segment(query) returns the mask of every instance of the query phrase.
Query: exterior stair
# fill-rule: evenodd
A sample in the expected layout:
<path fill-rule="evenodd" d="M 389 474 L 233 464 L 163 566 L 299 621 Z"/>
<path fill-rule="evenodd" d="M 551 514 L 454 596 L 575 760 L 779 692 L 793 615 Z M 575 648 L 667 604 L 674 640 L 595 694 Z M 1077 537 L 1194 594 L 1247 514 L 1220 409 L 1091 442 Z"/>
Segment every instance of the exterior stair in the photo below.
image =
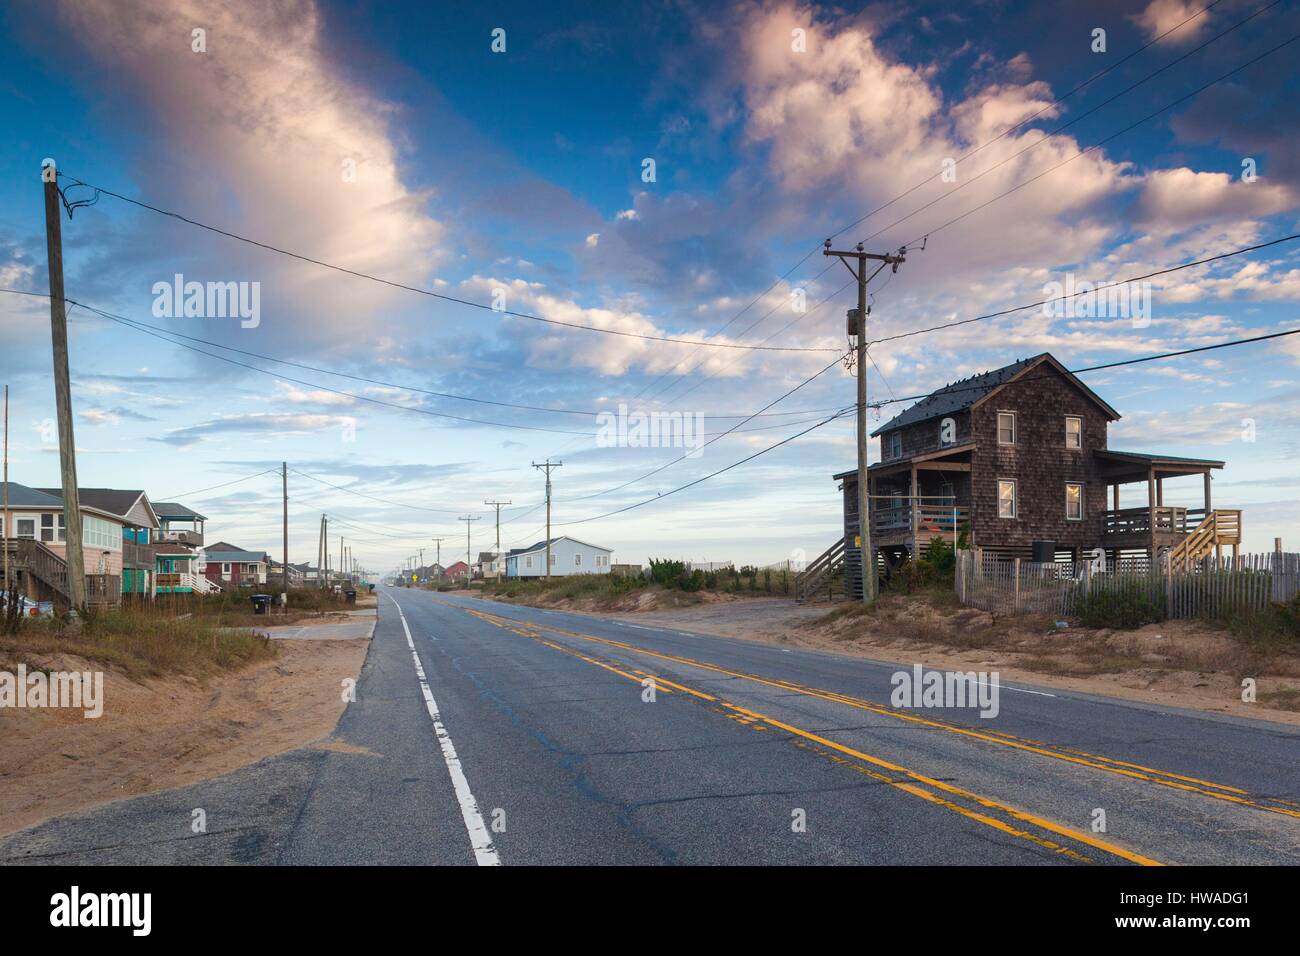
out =
<path fill-rule="evenodd" d="M 833 582 L 836 575 L 843 576 L 845 563 L 845 544 L 843 538 L 839 538 L 824 552 L 806 566 L 805 570 L 799 573 L 795 579 L 795 595 L 797 603 L 803 603 L 811 599 L 824 587 L 828 588 Z"/>
<path fill-rule="evenodd" d="M 70 602 L 67 566 L 65 559 L 39 541 L 23 538 L 15 539 L 11 538 L 4 541 L 2 546 L 9 552 L 11 570 L 23 571 L 54 593 L 56 602 L 66 605 Z M 87 604 L 93 606 L 115 606 L 121 604 L 121 578 L 114 575 L 86 575 L 85 591 Z"/>
<path fill-rule="evenodd" d="M 1222 545 L 1240 545 L 1242 532 L 1241 510 L 1215 509 L 1195 528 L 1169 552 L 1170 567 L 1174 569 L 1185 569 Z"/>

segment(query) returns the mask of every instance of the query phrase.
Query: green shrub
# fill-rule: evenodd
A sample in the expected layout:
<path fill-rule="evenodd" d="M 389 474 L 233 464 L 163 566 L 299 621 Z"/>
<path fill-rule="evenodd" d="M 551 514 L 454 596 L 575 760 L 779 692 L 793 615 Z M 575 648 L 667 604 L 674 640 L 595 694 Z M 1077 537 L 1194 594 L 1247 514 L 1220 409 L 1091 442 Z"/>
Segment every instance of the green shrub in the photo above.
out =
<path fill-rule="evenodd" d="M 1120 589 L 1106 589 L 1094 588 L 1077 596 L 1075 603 L 1075 614 L 1084 626 L 1097 628 L 1134 629 L 1150 623 L 1157 623 L 1165 619 L 1166 613 L 1164 594 L 1153 594 L 1137 584 L 1130 584 Z"/>
<path fill-rule="evenodd" d="M 649 563 L 651 571 L 651 581 L 666 587 L 673 587 L 686 573 L 686 567 L 683 561 L 672 559 L 658 559 L 650 558 Z"/>

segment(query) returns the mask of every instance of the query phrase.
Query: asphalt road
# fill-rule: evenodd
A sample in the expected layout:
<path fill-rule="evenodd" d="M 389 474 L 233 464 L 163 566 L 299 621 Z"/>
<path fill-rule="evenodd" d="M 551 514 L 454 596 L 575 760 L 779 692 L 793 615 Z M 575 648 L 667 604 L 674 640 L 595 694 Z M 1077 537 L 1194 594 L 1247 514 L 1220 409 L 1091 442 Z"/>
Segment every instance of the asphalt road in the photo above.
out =
<path fill-rule="evenodd" d="M 1300 862 L 1300 732 L 1281 726 L 1017 685 L 1001 685 L 996 718 L 968 708 L 895 709 L 890 704 L 892 665 L 639 625 L 632 622 L 502 605 L 468 597 L 382 588 L 379 623 L 356 690 L 329 746 L 293 751 L 211 781 L 60 817 L 0 841 L 0 862 L 110 863 L 695 864 L 1279 864 Z M 193 810 L 206 813 L 207 832 L 192 833 Z"/>

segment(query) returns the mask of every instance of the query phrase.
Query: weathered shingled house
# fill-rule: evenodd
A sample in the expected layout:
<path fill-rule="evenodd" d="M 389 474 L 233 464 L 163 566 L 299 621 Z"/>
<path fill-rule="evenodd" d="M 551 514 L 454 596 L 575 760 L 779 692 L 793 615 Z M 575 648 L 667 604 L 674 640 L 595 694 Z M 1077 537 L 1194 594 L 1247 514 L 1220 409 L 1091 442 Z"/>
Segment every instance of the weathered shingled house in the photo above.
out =
<path fill-rule="evenodd" d="M 1156 559 L 1168 550 L 1175 561 L 1187 561 L 1229 545 L 1235 554 L 1240 543 L 1241 512 L 1212 508 L 1211 473 L 1225 462 L 1114 450 L 1108 447 L 1107 427 L 1120 413 L 1046 353 L 942 387 L 873 431 L 881 440 L 882 460 L 868 468 L 873 544 L 879 571 L 886 575 L 909 555 L 920 552 L 936 535 L 950 542 L 966 529 L 969 545 L 999 556 L 1051 561 L 1063 557 L 1078 558 L 1101 547 L 1111 562 L 1119 558 Z M 860 593 L 856 544 L 858 528 L 856 471 L 834 475 L 843 490 L 844 538 L 830 549 L 825 566 L 835 565 L 834 551 L 842 549 L 851 587 Z M 1164 505 L 1164 479 L 1202 474 L 1203 508 Z M 1142 504 L 1121 509 L 1120 487 L 1141 485 Z"/>

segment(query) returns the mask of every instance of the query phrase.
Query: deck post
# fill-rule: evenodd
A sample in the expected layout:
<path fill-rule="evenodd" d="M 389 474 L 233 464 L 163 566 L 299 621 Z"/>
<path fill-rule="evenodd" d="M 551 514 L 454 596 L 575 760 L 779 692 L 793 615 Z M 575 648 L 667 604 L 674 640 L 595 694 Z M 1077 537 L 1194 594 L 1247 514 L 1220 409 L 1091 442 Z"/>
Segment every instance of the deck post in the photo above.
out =
<path fill-rule="evenodd" d="M 1119 482 L 1117 481 L 1112 487 L 1112 497 L 1113 503 L 1112 508 L 1117 512 L 1120 508 L 1120 495 Z"/>
<path fill-rule="evenodd" d="M 1156 543 L 1156 483 L 1154 466 L 1150 466 L 1148 470 L 1148 481 L 1149 533 L 1149 566 L 1154 568 L 1157 554 Z"/>
<path fill-rule="evenodd" d="M 1206 516 L 1210 515 L 1212 511 L 1212 500 L 1211 485 L 1212 479 L 1210 471 L 1208 469 L 1203 473 L 1204 489 L 1204 508 Z"/>
<path fill-rule="evenodd" d="M 919 559 L 918 548 L 918 513 L 920 504 L 917 467 L 913 463 L 910 473 L 910 506 L 909 510 L 911 522 L 911 558 L 914 562 Z"/>

